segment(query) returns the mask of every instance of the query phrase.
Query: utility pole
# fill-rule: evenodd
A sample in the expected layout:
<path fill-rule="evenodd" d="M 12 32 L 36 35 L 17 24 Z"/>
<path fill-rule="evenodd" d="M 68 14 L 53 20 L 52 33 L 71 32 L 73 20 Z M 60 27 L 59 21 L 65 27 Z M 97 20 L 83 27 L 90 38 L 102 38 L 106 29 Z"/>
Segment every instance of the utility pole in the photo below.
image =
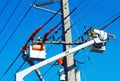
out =
<path fill-rule="evenodd" d="M 69 13 L 69 7 L 68 0 L 61 0 L 62 13 L 63 27 L 63 32 L 64 36 L 63 34 L 63 41 L 68 42 L 68 43 L 73 41 L 72 40 L 71 30 L 67 31 L 68 32 L 64 34 L 65 31 L 68 29 L 70 29 L 70 17 L 67 17 L 65 20 L 65 18 Z M 66 81 L 75 81 L 75 75 L 74 62 L 74 58 L 73 54 L 71 54 L 67 56 L 64 58 L 64 67 L 66 76 L 65 80 L 66 78 Z M 64 51 L 68 50 L 72 48 L 72 45 L 63 45 L 63 51 Z"/>

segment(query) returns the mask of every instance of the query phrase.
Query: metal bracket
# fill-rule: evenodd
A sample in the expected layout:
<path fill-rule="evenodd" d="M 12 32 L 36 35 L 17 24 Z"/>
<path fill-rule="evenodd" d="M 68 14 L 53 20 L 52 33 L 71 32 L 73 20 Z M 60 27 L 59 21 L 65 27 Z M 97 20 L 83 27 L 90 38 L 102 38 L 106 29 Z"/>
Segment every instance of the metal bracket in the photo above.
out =
<path fill-rule="evenodd" d="M 63 15 L 61 14 L 63 13 L 57 12 L 53 10 L 48 9 L 36 6 L 37 5 L 32 4 L 31 6 L 32 6 L 37 9 L 41 10 L 52 13 L 60 15 Z"/>

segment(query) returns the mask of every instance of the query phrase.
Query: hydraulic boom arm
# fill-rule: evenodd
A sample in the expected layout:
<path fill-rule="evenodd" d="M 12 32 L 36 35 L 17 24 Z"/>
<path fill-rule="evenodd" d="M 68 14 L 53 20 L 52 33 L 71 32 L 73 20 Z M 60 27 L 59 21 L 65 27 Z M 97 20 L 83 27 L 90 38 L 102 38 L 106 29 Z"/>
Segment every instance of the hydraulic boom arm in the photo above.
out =
<path fill-rule="evenodd" d="M 94 39 L 82 44 L 71 49 L 56 55 L 57 56 L 54 56 L 46 60 L 32 66 L 20 72 L 16 73 L 16 81 L 24 81 L 23 78 L 30 73 L 36 69 L 37 69 L 46 65 L 60 58 L 62 58 L 68 55 L 81 49 L 91 45 L 95 43 L 102 43 L 107 41 L 102 41 L 97 37 L 98 38 L 94 38 Z"/>

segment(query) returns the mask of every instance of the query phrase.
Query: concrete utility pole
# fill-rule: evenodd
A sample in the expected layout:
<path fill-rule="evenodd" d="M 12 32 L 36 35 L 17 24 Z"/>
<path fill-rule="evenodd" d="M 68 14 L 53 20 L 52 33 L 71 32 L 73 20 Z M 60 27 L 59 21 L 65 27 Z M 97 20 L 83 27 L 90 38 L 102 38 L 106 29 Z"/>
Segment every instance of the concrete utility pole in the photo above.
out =
<path fill-rule="evenodd" d="M 73 54 L 71 54 L 67 56 L 64 58 L 64 65 L 66 77 L 66 81 L 75 81 L 75 75 L 74 62 L 74 58 Z M 69 13 L 69 7 L 68 0 L 61 0 L 62 13 L 63 25 L 63 31 L 64 32 L 68 29 L 70 28 L 70 17 L 67 17 L 64 21 L 64 19 Z M 68 42 L 68 43 L 73 41 L 72 40 L 71 30 L 69 30 L 69 32 L 68 30 L 66 34 L 65 32 L 65 35 L 63 32 L 64 36 L 63 37 L 63 41 Z M 70 49 L 73 47 L 70 45 L 63 45 L 63 51 L 65 51 Z"/>

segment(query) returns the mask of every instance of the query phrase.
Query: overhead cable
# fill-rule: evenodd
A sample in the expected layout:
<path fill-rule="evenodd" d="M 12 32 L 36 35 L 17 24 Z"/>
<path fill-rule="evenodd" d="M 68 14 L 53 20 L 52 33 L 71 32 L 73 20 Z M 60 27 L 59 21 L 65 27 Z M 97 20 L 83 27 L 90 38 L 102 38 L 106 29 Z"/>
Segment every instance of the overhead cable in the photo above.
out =
<path fill-rule="evenodd" d="M 81 10 L 82 10 L 89 5 L 92 1 L 93 0 L 90 0 L 87 4 L 82 7 L 79 12 L 79 14 Z M 59 30 L 62 29 L 63 26 L 62 26 L 56 31 L 55 32 L 51 37 L 48 38 L 51 39 L 52 38 L 54 34 L 58 33 Z M 75 7 L 76 8 L 80 6 L 81 3 L 82 5 L 83 1 L 83 0 Z M 62 37 L 64 36 L 62 35 L 58 37 L 57 40 L 58 40 Z M 66 32 L 67 34 L 67 31 L 71 28 L 67 29 L 64 33 Z M 78 15 L 78 13 L 74 16 L 72 17 L 74 17 Z M 64 24 L 66 24 L 70 21 L 68 21 Z M 77 23 L 72 24 L 75 25 Z M 74 10 L 74 9 L 73 8 L 73 10 Z M 78 21 L 79 21 L 79 20 L 78 19 Z M 71 27 L 72 27 L 72 26 L 71 25 Z"/>
<path fill-rule="evenodd" d="M 70 13 L 62 20 L 64 20 L 69 16 L 76 10 L 77 10 L 77 8 L 86 0 L 82 0 Z M 47 39 L 52 39 L 50 38 L 54 37 L 54 35 L 58 33 L 58 31 L 62 29 L 64 27 L 62 26 L 58 28 L 53 35 L 52 35 Z M 56 26 L 59 26 L 62 22 L 61 20 Z M 64 24 L 66 24 L 70 21 L 68 21 Z"/>
<path fill-rule="evenodd" d="M 7 7 L 8 4 L 10 0 L 7 0 L 5 4 L 0 13 L 0 16 L 2 14 Z"/>
<path fill-rule="evenodd" d="M 29 7 L 29 8 L 24 15 L 21 20 L 13 31 L 9 38 L 7 40 L 4 44 L 0 50 L 0 55 L 1 53 L 7 45 L 8 43 L 11 39 L 16 31 L 20 26 L 23 21 L 24 20 L 31 9 L 31 7 Z M 36 0 L 32 3 L 34 3 L 38 0 Z"/>
<path fill-rule="evenodd" d="M 0 54 L 2 52 L 7 45 L 10 40 L 14 34 L 15 32 L 20 26 L 22 22 L 29 12 L 31 8 L 30 6 L 29 8 L 26 12 L 24 16 L 22 18 L 18 25 L 17 25 L 15 29 L 12 33 L 8 39 L 5 43 L 1 50 L 0 49 Z M 6 75 L 15 62 L 21 54 L 20 52 L 15 59 L 10 65 L 3 75 L 4 77 Z M 34 2 L 32 3 L 34 3 L 38 0 L 34 0 Z"/>
<path fill-rule="evenodd" d="M 19 23 L 9 38 L 0 51 L 0 53 L 4 50 L 5 46 L 5 44 L 7 44 L 17 29 L 18 29 L 19 25 L 21 25 L 22 22 L 30 10 L 32 6 L 30 7 L 29 8 Z M 20 52 L 15 59 L 10 65 L 7 69 L 3 75 L 4 77 L 10 69 L 18 58 L 21 54 L 21 52 Z M 43 28 L 43 27 L 49 23 L 57 14 L 58 13 L 55 14 L 49 19 L 48 20 L 46 23 L 44 23 L 42 27 L 38 28 L 38 30 L 37 31 Z M 27 40 L 30 40 L 33 35 L 31 35 L 31 37 Z M 60 12 L 61 9 L 60 9 L 56 12 Z M 37 0 L 36 0 L 32 3 L 34 4 Z M 27 42 L 25 45 L 27 45 L 29 43 Z M 21 49 L 24 49 L 24 45 L 23 48 Z M 35 33 L 37 34 L 39 32 Z"/>
<path fill-rule="evenodd" d="M 0 79 L 1 80 L 8 72 L 16 61 L 21 54 L 20 52 L 10 65 L 3 74 Z"/>
<path fill-rule="evenodd" d="M 18 4 L 17 5 L 12 12 L 6 22 L 3 26 L 0 31 L 0 36 L 1 34 L 4 30 L 9 22 L 13 16 L 16 10 L 20 4 L 21 4 L 22 0 L 19 0 Z"/>
<path fill-rule="evenodd" d="M 9 80 L 10 81 L 11 81 L 12 77 L 16 75 L 14 74 L 16 73 L 23 67 L 26 62 L 25 60 L 19 67 L 11 77 Z"/>
<path fill-rule="evenodd" d="M 120 15 L 118 16 L 111 21 L 107 24 L 101 28 L 99 29 L 102 30 L 103 30 L 113 23 L 120 18 Z"/>
<path fill-rule="evenodd" d="M 56 65 L 57 61 L 55 61 L 54 64 L 51 65 L 49 69 L 48 67 L 48 70 L 42 75 L 44 76 Z"/>
<path fill-rule="evenodd" d="M 76 6 L 67 16 L 54 27 L 47 32 L 45 33 L 44 38 L 47 39 L 48 35 L 59 26 L 62 22 L 64 20 L 70 16 L 77 8 Z M 62 27 L 61 26 L 61 28 L 62 28 Z"/>
<path fill-rule="evenodd" d="M 71 28 L 69 28 L 64 32 L 62 33 L 65 34 L 66 34 L 68 30 L 70 30 L 73 26 L 74 25 L 78 23 L 79 21 L 80 23 L 80 20 L 84 17 L 88 15 L 89 12 L 90 14 L 90 10 L 91 11 L 99 5 L 100 5 L 100 3 L 104 0 L 101 0 L 97 3 L 91 8 L 90 9 L 87 13 L 80 18 L 73 24 L 69 27 Z M 58 40 L 64 36 L 62 35 L 61 35 L 56 39 Z"/>

